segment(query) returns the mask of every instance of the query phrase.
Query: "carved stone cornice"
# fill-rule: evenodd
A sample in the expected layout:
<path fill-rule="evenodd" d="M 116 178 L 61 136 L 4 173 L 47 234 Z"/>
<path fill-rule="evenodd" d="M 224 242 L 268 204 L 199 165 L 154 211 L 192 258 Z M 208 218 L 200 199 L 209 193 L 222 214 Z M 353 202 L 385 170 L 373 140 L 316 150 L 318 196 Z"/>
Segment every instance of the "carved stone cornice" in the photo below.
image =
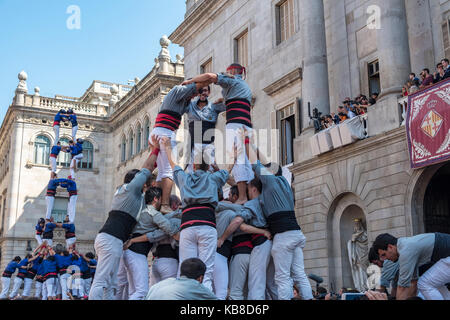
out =
<path fill-rule="evenodd" d="M 185 18 L 185 19 L 169 37 L 170 40 L 174 43 L 184 47 L 184 43 L 189 39 L 192 34 L 194 34 L 210 22 L 209 18 L 214 16 L 225 6 L 230 4 L 230 1 L 226 0 L 205 0 L 193 9 Z"/>
<path fill-rule="evenodd" d="M 294 82 L 302 79 L 302 68 L 297 68 L 282 77 L 263 89 L 264 92 L 270 96 L 274 95 L 274 94 L 288 86 Z"/>
<path fill-rule="evenodd" d="M 386 146 L 388 143 L 392 143 L 404 141 L 406 145 L 406 136 L 405 127 L 401 127 L 385 133 L 363 140 L 358 141 L 354 143 L 321 155 L 312 159 L 296 164 L 289 169 L 294 175 L 302 173 L 309 170 L 317 169 L 321 167 L 330 165 L 334 163 L 356 157 Z M 409 152 L 406 149 L 405 152 Z"/>

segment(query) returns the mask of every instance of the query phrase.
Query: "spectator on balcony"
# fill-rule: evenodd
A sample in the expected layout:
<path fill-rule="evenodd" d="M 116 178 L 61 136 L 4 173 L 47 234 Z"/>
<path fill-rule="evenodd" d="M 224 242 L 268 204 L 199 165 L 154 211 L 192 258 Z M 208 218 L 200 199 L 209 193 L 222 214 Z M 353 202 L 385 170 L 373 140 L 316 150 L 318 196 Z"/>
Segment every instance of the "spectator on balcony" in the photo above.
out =
<path fill-rule="evenodd" d="M 377 101 L 378 97 L 379 94 L 375 92 L 376 93 L 372 93 L 371 96 L 371 98 L 369 100 L 370 105 L 375 105 Z"/>
<path fill-rule="evenodd" d="M 420 89 L 423 89 L 428 87 L 432 85 L 433 83 L 434 78 L 430 73 L 430 72 L 428 68 L 424 68 L 421 73 L 420 75 L 422 79 L 422 84 L 420 85 Z"/>
<path fill-rule="evenodd" d="M 347 115 L 343 112 L 340 112 L 338 115 L 340 119 L 340 123 L 344 122 L 344 121 L 348 120 L 348 119 Z"/>
<path fill-rule="evenodd" d="M 408 84 L 409 81 L 403 85 L 402 90 L 402 96 L 404 97 L 408 96 L 409 87 Z"/>
<path fill-rule="evenodd" d="M 408 81 L 407 85 L 408 87 L 408 95 L 410 95 L 416 93 L 418 90 L 419 92 L 419 82 L 417 81 Z"/>
<path fill-rule="evenodd" d="M 347 118 L 351 119 L 355 117 L 356 117 L 356 115 L 354 111 L 354 107 L 352 103 L 353 102 L 354 104 L 354 101 L 351 101 L 350 98 L 345 98 L 347 99 L 343 102 L 344 106 L 345 112 L 344 113 L 346 114 Z M 341 112 L 343 111 L 338 111 Z"/>
<path fill-rule="evenodd" d="M 449 60 L 445 58 L 441 61 L 441 62 L 443 66 L 444 71 L 444 75 L 441 80 L 447 79 L 450 78 L 450 71 Z"/>
<path fill-rule="evenodd" d="M 420 83 L 420 79 L 418 77 L 417 78 L 415 73 L 414 73 L 410 73 L 409 77 L 409 81 L 415 82 L 416 81 Z"/>
<path fill-rule="evenodd" d="M 442 80 L 445 74 L 444 68 L 442 63 L 440 62 L 439 62 L 436 67 L 436 73 L 435 71 L 434 76 L 433 83 L 435 84 Z"/>

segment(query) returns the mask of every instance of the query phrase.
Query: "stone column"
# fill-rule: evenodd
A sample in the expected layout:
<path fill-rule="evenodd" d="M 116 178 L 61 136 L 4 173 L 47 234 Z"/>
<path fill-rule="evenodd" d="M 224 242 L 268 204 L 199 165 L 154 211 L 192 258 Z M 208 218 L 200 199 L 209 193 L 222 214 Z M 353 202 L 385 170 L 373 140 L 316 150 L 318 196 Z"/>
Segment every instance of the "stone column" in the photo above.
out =
<path fill-rule="evenodd" d="M 381 92 L 379 98 L 387 96 L 400 94 L 403 84 L 408 80 L 408 76 L 411 71 L 408 36 L 408 31 L 406 19 L 405 0 L 378 0 L 377 3 L 381 9 L 380 28 L 377 32 L 377 43 L 380 66 L 380 70 Z"/>
<path fill-rule="evenodd" d="M 25 96 L 28 92 L 27 85 L 26 81 L 28 77 L 27 73 L 25 71 L 21 71 L 18 75 L 19 83 L 15 91 L 15 96 L 14 103 L 15 105 L 24 106 L 25 102 Z"/>
<path fill-rule="evenodd" d="M 436 61 L 434 49 L 432 25 L 432 19 L 429 0 L 421 0 L 419 1 L 405 1 L 407 19 L 408 27 L 409 45 L 411 61 L 411 70 L 417 74 L 417 77 L 423 68 L 429 68 L 432 74 L 435 67 Z"/>
<path fill-rule="evenodd" d="M 376 4 L 381 8 L 380 25 L 380 29 L 377 30 L 377 44 L 380 67 L 380 72 L 381 92 L 378 99 L 377 104 L 369 108 L 368 113 L 368 130 L 369 136 L 374 136 L 397 128 L 401 125 L 402 121 L 401 113 L 398 104 L 398 98 L 401 94 L 401 90 L 404 83 L 409 79 L 408 76 L 411 71 L 410 57 L 408 35 L 408 29 L 406 19 L 405 0 L 377 0 Z"/>
<path fill-rule="evenodd" d="M 303 118 L 303 128 L 309 127 L 308 102 L 311 102 L 311 109 L 316 108 L 324 114 L 330 113 L 329 93 L 327 55 L 324 10 L 323 0 L 300 0 L 300 31 L 302 36 L 303 58 L 303 77 L 302 84 Z"/>
<path fill-rule="evenodd" d="M 160 66 L 159 71 L 159 72 L 164 73 L 168 73 L 169 71 L 169 65 L 171 62 L 171 58 L 170 53 L 168 48 L 171 42 L 165 34 L 160 40 L 161 50 L 158 58 Z"/>

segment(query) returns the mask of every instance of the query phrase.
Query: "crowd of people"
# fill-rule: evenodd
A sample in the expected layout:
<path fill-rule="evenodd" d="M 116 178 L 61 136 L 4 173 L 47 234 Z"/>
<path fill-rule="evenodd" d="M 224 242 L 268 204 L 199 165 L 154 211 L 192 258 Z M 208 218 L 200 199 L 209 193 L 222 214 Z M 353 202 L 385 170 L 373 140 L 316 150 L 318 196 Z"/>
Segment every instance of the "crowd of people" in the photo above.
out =
<path fill-rule="evenodd" d="M 282 174 L 282 169 L 277 163 L 269 163 L 253 141 L 251 111 L 252 92 L 245 80 L 246 69 L 238 64 L 231 64 L 225 73 L 208 73 L 196 76 L 175 87 L 166 95 L 149 138 L 150 152 L 140 170 L 135 169 L 128 171 L 114 195 L 108 218 L 96 237 L 94 245 L 97 260 L 92 252 L 82 256 L 77 252 L 73 240 L 67 242 L 67 250 L 53 250 L 52 245 L 52 230 L 56 227 L 65 228 L 67 240 L 75 238 L 74 224 L 77 190 L 73 175 L 67 179 L 58 179 L 53 171 L 47 193 L 47 215 L 35 230 L 42 233 L 42 243 L 21 267 L 34 265 L 33 261 L 42 261 L 45 298 L 56 299 L 60 287 L 62 299 L 87 295 L 89 300 L 167 300 L 176 299 L 199 300 L 271 300 L 314 299 L 313 290 L 305 272 L 303 252 L 306 241 L 295 215 L 294 197 L 290 184 Z M 432 289 L 449 276 L 450 235 L 428 234 L 422 239 L 398 238 L 399 259 L 390 245 L 396 246 L 398 241 L 391 236 L 386 247 L 386 241 L 377 239 L 373 246 L 381 261 L 398 261 L 399 279 L 396 297 L 404 299 L 415 295 L 413 291 L 400 289 L 408 286 L 409 276 L 404 276 L 405 263 L 417 267 L 424 263 L 435 262 L 434 266 L 419 278 L 419 289 L 426 299 L 437 297 Z M 191 139 L 191 159 L 186 168 L 180 167 L 175 137 L 184 114 L 187 114 Z M 222 112 L 226 112 L 226 136 L 224 169 L 220 169 L 215 160 L 214 133 L 218 116 Z M 53 223 L 51 215 L 54 197 L 59 186 L 69 191 L 68 215 L 63 224 Z M 341 113 L 351 117 L 365 111 L 365 107 L 377 100 L 375 94 L 371 99 L 361 96 L 353 101 L 346 99 Z M 2 279 L 4 292 L 9 288 L 8 279 L 22 262 L 18 256 L 7 268 Z M 207 101 L 213 84 L 221 87 L 223 98 L 213 103 Z M 84 281 L 72 281 L 72 292 L 65 286 L 72 274 L 66 271 L 76 265 L 79 271 L 74 272 Z M 378 300 L 381 293 L 367 292 L 367 299 Z M 225 200 L 223 192 L 226 183 L 232 188 Z M 92 285 L 83 278 L 91 274 L 95 270 Z M 172 194 L 174 184 L 178 188 L 181 199 Z M 150 270 L 148 260 L 151 251 L 153 258 Z"/>
<path fill-rule="evenodd" d="M 436 71 L 432 74 L 428 68 L 423 69 L 420 74 L 420 78 L 417 77 L 415 73 L 410 73 L 408 81 L 404 85 L 402 89 L 402 95 L 407 96 L 411 95 L 419 91 L 430 87 L 439 82 L 450 78 L 450 70 L 449 61 L 447 58 L 443 58 L 436 66 Z"/>

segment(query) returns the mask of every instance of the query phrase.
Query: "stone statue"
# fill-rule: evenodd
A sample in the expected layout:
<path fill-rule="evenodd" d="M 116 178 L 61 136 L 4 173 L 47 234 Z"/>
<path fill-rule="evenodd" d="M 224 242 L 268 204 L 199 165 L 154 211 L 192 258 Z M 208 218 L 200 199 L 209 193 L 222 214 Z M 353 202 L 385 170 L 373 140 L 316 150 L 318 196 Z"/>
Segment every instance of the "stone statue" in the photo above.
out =
<path fill-rule="evenodd" d="M 364 228 L 362 221 L 359 219 L 355 219 L 354 232 L 352 235 L 352 239 L 348 241 L 347 245 L 352 274 L 353 279 L 355 288 L 359 291 L 362 292 L 367 290 L 367 269 L 369 265 L 368 256 L 368 239 L 366 230 Z"/>

